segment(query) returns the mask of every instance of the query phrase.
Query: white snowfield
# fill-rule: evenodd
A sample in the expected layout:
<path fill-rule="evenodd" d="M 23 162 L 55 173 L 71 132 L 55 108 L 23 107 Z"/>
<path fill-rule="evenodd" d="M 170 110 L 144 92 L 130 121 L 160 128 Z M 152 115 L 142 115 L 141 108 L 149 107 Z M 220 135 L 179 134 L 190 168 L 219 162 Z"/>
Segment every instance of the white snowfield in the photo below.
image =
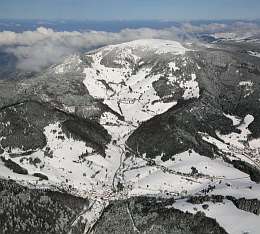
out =
<path fill-rule="evenodd" d="M 136 160 L 129 159 L 125 161 L 126 166 L 132 169 L 125 172 L 126 181 L 129 185 L 129 187 L 133 187 L 132 193 L 133 195 L 160 194 L 171 194 L 177 197 L 186 196 L 193 194 L 200 194 L 200 191 L 209 186 L 207 185 L 218 185 L 221 180 L 225 186 L 225 181 L 230 181 L 235 180 L 238 178 L 245 178 L 247 183 L 244 184 L 244 187 L 241 184 L 241 188 L 245 188 L 250 185 L 256 185 L 250 179 L 248 175 L 234 168 L 230 167 L 230 165 L 219 159 L 213 160 L 195 153 L 194 151 L 190 152 L 187 151 L 174 156 L 174 161 L 163 162 L 158 159 L 156 160 L 157 167 L 151 166 L 141 166 L 146 165 L 145 160 L 140 159 Z M 203 176 L 191 176 L 192 171 L 191 167 L 195 167 Z"/>
<path fill-rule="evenodd" d="M 166 111 L 178 103 L 174 100 L 165 101 L 159 96 L 153 86 L 153 82 L 158 81 L 163 74 L 153 74 L 151 66 L 144 64 L 141 56 L 152 53 L 161 55 L 167 54 L 184 56 L 187 50 L 179 42 L 155 40 L 140 40 L 106 47 L 93 52 L 87 55 L 93 62 L 91 66 L 84 68 L 85 79 L 84 83 L 91 96 L 101 100 L 125 119 L 121 120 L 111 112 L 104 112 L 100 119 L 100 123 L 112 137 L 112 141 L 106 148 L 106 158 L 100 155 L 82 141 L 72 139 L 66 136 L 63 132 L 59 122 L 53 123 L 46 127 L 44 133 L 47 140 L 47 147 L 23 158 L 40 159 L 40 163 L 34 165 L 28 160 L 20 161 L 20 157 L 11 159 L 28 170 L 30 175 L 19 175 L 6 168 L 0 159 L 0 176 L 5 178 L 9 177 L 25 185 L 40 188 L 63 188 L 73 194 L 90 199 L 93 203 L 93 208 L 87 211 L 82 217 L 89 222 L 86 231 L 96 222 L 109 202 L 118 199 L 125 199 L 133 196 L 146 195 L 173 196 L 177 198 L 203 194 L 201 191 L 210 185 L 216 188 L 209 194 L 231 195 L 238 198 L 244 197 L 260 199 L 260 185 L 251 181 L 248 175 L 236 169 L 221 159 L 212 159 L 198 154 L 192 150 L 176 155 L 169 161 L 163 162 L 160 155 L 154 160 L 155 164 L 151 165 L 145 157 L 128 156 L 124 153 L 128 149 L 125 143 L 127 139 L 140 123 Z M 243 120 L 231 115 L 226 115 L 241 132 L 224 136 L 217 133 L 224 142 L 218 140 L 201 133 L 205 141 L 212 143 L 225 152 L 231 152 L 236 149 L 237 154 L 229 158 L 243 160 L 258 165 L 259 155 L 252 159 L 246 154 L 248 147 L 254 147 L 256 151 L 258 143 L 254 141 L 250 142 L 250 146 L 244 144 L 250 135 L 248 127 L 254 120 L 253 116 L 249 115 Z M 247 230 L 252 234 L 257 234 L 256 230 L 260 230 L 259 217 L 239 210 L 228 201 L 224 204 L 216 205 L 211 204 L 205 215 L 215 218 L 229 233 L 242 233 Z M 173 60 L 165 65 L 171 72 L 167 80 L 173 84 L 178 82 L 180 87 L 184 89 L 183 99 L 199 98 L 199 87 L 196 74 L 191 73 L 188 81 L 179 80 L 173 73 L 181 69 Z M 79 57 L 74 57 L 54 69 L 60 74 L 81 63 Z M 173 205 L 179 209 L 194 212 L 193 206 L 182 200 Z M 102 59 L 106 56 L 111 56 L 116 60 L 112 61 L 119 66 L 112 67 L 104 65 Z M 49 177 L 49 181 L 44 181 L 32 175 L 39 172 Z M 133 64 L 137 64 L 141 67 L 133 73 Z M 6 159 L 11 158 L 7 151 L 3 154 Z M 192 167 L 196 169 L 198 173 L 192 174 Z M 118 184 L 123 186 L 122 190 L 117 189 Z M 238 219 L 240 224 L 230 228 L 232 224 L 236 225 Z M 13 149 L 13 152 L 20 152 L 20 149 Z M 230 215 L 229 219 L 222 215 Z M 185 60 L 183 66 L 187 66 Z M 86 158 L 81 156 L 87 154 Z"/>
<path fill-rule="evenodd" d="M 222 135 L 219 133 L 217 133 L 218 137 L 220 137 L 226 143 L 228 143 L 233 146 L 244 149 L 246 147 L 245 144 L 248 140 L 248 138 L 251 133 L 248 129 L 248 126 L 254 121 L 254 117 L 252 115 L 249 115 L 245 116 L 244 120 L 241 120 L 241 124 L 236 128 L 241 131 L 239 132 L 241 133 L 231 133 L 227 135 Z M 231 120 L 234 121 L 234 118 L 230 117 Z"/>
<path fill-rule="evenodd" d="M 159 54 L 172 53 L 177 55 L 184 54 L 189 50 L 182 46 L 182 44 L 176 41 L 167 40 L 153 39 L 140 39 L 133 41 L 124 43 L 116 45 L 111 45 L 106 48 L 110 49 L 108 50 L 115 49 L 118 51 L 123 54 L 128 52 L 130 51 L 132 52 L 136 50 L 136 51 L 140 52 L 140 51 L 144 52 L 151 51 L 157 54 Z"/>
<path fill-rule="evenodd" d="M 207 202 L 203 203 L 209 205 L 208 209 L 203 209 L 201 205 L 197 205 L 188 203 L 184 200 L 179 200 L 172 206 L 185 212 L 187 211 L 191 213 L 196 213 L 199 211 L 205 212 L 206 216 L 213 218 L 230 234 L 242 234 L 246 233 L 253 234 L 258 234 L 260 225 L 260 217 L 254 214 L 249 213 L 242 210 L 237 209 L 234 204 L 230 201 L 226 200 L 222 203 L 217 203 Z"/>
<path fill-rule="evenodd" d="M 260 58 L 260 53 L 255 51 L 248 51 L 249 55 L 253 55 L 252 56 Z"/>
<path fill-rule="evenodd" d="M 251 139 L 251 133 L 248 128 L 250 124 L 254 122 L 254 116 L 249 114 L 242 118 L 235 116 L 224 114 L 226 117 L 231 119 L 238 132 L 233 132 L 227 135 L 223 135 L 218 132 L 216 134 L 222 141 L 209 136 L 207 134 L 201 133 L 204 140 L 208 142 L 217 146 L 221 150 L 230 154 L 230 160 L 242 160 L 251 164 L 256 167 L 260 168 L 260 139 Z"/>

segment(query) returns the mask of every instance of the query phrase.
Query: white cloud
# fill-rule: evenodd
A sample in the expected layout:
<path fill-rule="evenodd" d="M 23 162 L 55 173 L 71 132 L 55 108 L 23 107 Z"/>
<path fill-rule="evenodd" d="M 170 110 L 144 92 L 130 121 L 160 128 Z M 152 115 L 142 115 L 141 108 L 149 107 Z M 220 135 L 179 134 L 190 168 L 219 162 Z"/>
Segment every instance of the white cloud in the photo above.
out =
<path fill-rule="evenodd" d="M 56 32 L 51 29 L 41 28 L 40 27 L 35 31 L 28 31 L 20 33 L 9 32 L 5 31 L 0 33 L 0 46 L 6 46 L 8 52 L 13 53 L 18 59 L 18 68 L 28 70 L 38 70 L 51 64 L 61 62 L 65 56 L 82 51 L 87 50 L 104 45 L 123 42 L 143 38 L 159 38 L 176 40 L 178 36 L 177 35 L 178 30 L 176 28 L 172 28 L 160 30 L 156 30 L 147 28 L 137 29 L 125 29 L 117 33 L 92 31 L 83 33 L 79 32 Z"/>
<path fill-rule="evenodd" d="M 225 24 L 214 23 L 210 24 L 205 24 L 197 26 L 190 23 L 186 23 L 182 25 L 182 30 L 189 33 L 213 33 L 219 31 L 225 30 L 228 26 Z"/>
<path fill-rule="evenodd" d="M 235 31 L 240 32 L 253 30 L 255 31 L 259 30 L 258 26 L 254 24 L 242 22 L 238 22 L 231 25 L 219 24 L 208 24 L 197 26 L 188 23 L 184 24 L 179 28 L 175 27 L 158 30 L 149 28 L 131 29 L 125 29 L 117 33 L 96 31 L 82 32 L 56 32 L 51 29 L 41 27 L 34 31 L 27 31 L 20 33 L 16 33 L 8 31 L 0 32 L 0 46 L 6 47 L 8 52 L 13 53 L 18 59 L 17 67 L 26 70 L 33 70 L 37 71 L 44 67 L 48 66 L 52 64 L 61 62 L 68 55 L 82 51 L 85 51 L 104 45 L 123 42 L 143 38 L 155 38 L 177 40 L 196 40 L 191 35 L 194 33 L 200 33 L 205 32 L 209 33 L 231 31 Z"/>

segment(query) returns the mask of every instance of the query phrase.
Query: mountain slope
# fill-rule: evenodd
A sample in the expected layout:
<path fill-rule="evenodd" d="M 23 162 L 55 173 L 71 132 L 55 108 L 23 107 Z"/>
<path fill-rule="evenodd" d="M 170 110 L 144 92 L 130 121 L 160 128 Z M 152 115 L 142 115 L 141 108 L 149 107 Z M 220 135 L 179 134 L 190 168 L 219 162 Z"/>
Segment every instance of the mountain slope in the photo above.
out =
<path fill-rule="evenodd" d="M 258 216 L 251 219 L 242 219 L 243 215 L 251 217 L 251 209 L 242 212 L 233 202 L 225 204 L 225 198 L 231 196 L 239 200 L 240 198 L 260 200 L 260 177 L 259 164 L 260 112 L 259 103 L 260 97 L 259 58 L 242 54 L 234 48 L 221 46 L 209 48 L 192 45 L 182 45 L 176 41 L 152 40 L 139 40 L 118 45 L 111 45 L 85 54 L 68 57 L 63 63 L 50 68 L 35 78 L 17 81 L 1 81 L 0 101 L 1 136 L 0 143 L 0 176 L 6 179 L 11 179 L 30 188 L 45 188 L 66 192 L 89 200 L 89 207 L 82 210 L 71 225 L 73 228 L 82 222 L 86 224 L 85 233 L 92 231 L 102 232 L 102 225 L 106 225 L 106 212 L 111 212 L 109 204 L 123 200 L 142 196 L 177 200 L 170 208 L 194 212 L 188 200 L 193 197 L 208 196 L 223 196 L 220 207 L 216 209 L 213 201 L 208 200 L 204 210 L 207 216 L 215 218 L 219 224 L 213 222 L 213 233 L 225 233 L 219 226 L 223 226 L 228 233 L 235 233 L 226 223 L 235 221 L 221 218 L 219 214 L 223 213 L 229 207 L 243 223 L 240 232 L 250 230 L 253 234 L 259 227 Z M 197 231 L 199 219 L 189 214 L 190 219 L 195 219 L 194 227 Z M 120 215 L 121 202 L 116 209 Z M 212 223 L 210 219 L 202 219 L 206 222 Z M 95 224 L 101 225 L 100 231 Z M 162 214 L 158 213 L 159 221 Z M 175 214 L 177 210 L 170 210 Z M 100 219 L 104 211 L 105 216 Z M 162 209 L 167 209 L 166 204 Z"/>

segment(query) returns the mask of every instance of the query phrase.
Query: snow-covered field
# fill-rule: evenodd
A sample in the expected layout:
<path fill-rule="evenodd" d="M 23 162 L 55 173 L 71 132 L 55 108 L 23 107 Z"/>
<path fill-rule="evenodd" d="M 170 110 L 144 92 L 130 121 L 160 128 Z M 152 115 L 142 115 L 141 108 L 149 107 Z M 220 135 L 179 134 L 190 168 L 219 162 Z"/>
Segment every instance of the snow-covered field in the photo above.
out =
<path fill-rule="evenodd" d="M 256 57 L 260 58 L 260 53 L 258 52 L 252 51 L 248 51 L 249 54 L 255 57 Z"/>
<path fill-rule="evenodd" d="M 101 184 L 106 177 L 109 181 L 109 172 L 100 169 L 105 166 L 109 167 L 109 163 L 101 156 L 96 153 L 91 147 L 87 147 L 83 141 L 74 140 L 73 138 L 69 138 L 63 133 L 59 123 L 58 122 L 45 127 L 45 133 L 47 140 L 47 144 L 45 148 L 35 152 L 29 156 L 13 158 L 11 160 L 28 170 L 29 175 L 22 176 L 12 172 L 13 171 L 6 172 L 6 169 L 0 170 L 0 174 L 3 176 L 9 176 L 10 178 L 23 183 L 29 183 L 38 187 L 43 187 L 49 185 L 57 186 L 59 188 L 63 188 L 69 191 L 71 186 L 71 190 L 85 197 L 84 191 L 91 191 L 93 186 L 95 188 L 97 180 Z M 40 173 L 47 176 L 49 180 L 47 181 L 40 181 L 37 177 L 33 177 L 33 173 Z M 5 151 L 4 156 L 6 159 L 10 158 L 9 154 Z M 90 155 L 85 161 L 82 155 L 86 154 Z M 33 163 L 30 161 L 35 161 L 38 163 Z M 92 158 L 96 160 L 91 161 Z M 29 160 L 30 157 L 33 160 Z"/>
<path fill-rule="evenodd" d="M 228 115 L 226 116 L 233 121 L 233 125 L 239 130 L 239 133 L 234 132 L 227 135 L 222 135 L 217 132 L 218 137 L 226 143 L 224 144 L 216 139 L 209 137 L 204 137 L 204 140 L 214 144 L 220 149 L 226 152 L 232 153 L 231 159 L 237 159 L 245 161 L 259 168 L 260 168 L 260 139 L 250 139 L 251 133 L 248 127 L 254 120 L 254 116 L 250 115 L 245 116 L 243 120 L 235 116 Z"/>
<path fill-rule="evenodd" d="M 241 122 L 241 124 L 236 128 L 241 132 L 239 133 L 231 133 L 227 135 L 222 135 L 219 133 L 217 133 L 217 136 L 225 142 L 235 147 L 243 149 L 245 148 L 245 144 L 248 140 L 248 138 L 251 133 L 248 129 L 248 126 L 254 121 L 254 117 L 252 115 L 249 115 L 245 116 L 244 120 L 240 120 Z M 233 117 L 229 118 L 234 122 L 234 117 L 232 118 Z"/>
<path fill-rule="evenodd" d="M 185 212 L 187 211 L 191 213 L 196 213 L 199 211 L 205 212 L 206 216 L 216 219 L 219 224 L 230 234 L 241 234 L 246 233 L 255 234 L 259 233 L 260 223 L 260 217 L 256 215 L 237 209 L 234 204 L 230 201 L 224 199 L 224 203 L 215 203 L 209 202 L 203 203 L 209 205 L 208 209 L 203 209 L 201 205 L 196 205 L 185 202 L 185 200 L 179 200 L 172 206 Z"/>

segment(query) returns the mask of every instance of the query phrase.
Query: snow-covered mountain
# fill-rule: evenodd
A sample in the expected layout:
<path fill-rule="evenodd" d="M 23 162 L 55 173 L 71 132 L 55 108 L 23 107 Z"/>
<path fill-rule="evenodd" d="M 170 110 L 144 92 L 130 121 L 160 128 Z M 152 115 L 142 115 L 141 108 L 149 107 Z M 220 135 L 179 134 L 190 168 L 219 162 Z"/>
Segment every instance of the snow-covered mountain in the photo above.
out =
<path fill-rule="evenodd" d="M 225 50 L 221 47 L 204 48 L 189 44 L 183 45 L 178 42 L 153 39 L 149 39 L 107 46 L 85 54 L 68 57 L 63 63 L 52 67 L 35 78 L 12 82 L 4 81 L 0 84 L 0 134 L 0 175 L 3 180 L 9 179 L 29 189 L 59 191 L 88 200 L 90 204 L 70 220 L 66 230 L 76 234 L 80 226 L 83 233 L 103 233 L 109 218 L 114 211 L 115 220 L 120 219 L 120 210 L 126 204 L 135 204 L 127 207 L 128 219 L 132 222 L 127 233 L 144 232 L 154 227 L 153 222 L 143 229 L 142 224 L 138 223 L 138 215 L 143 215 L 143 211 L 135 212 L 136 207 L 142 206 L 150 212 L 150 208 L 162 204 L 164 209 L 173 214 L 183 211 L 195 213 L 201 209 L 208 218 L 202 219 L 207 227 L 203 231 L 197 232 L 187 229 L 187 233 L 227 233 L 255 233 L 259 230 L 260 194 L 260 157 L 259 153 L 260 143 L 260 79 L 260 62 L 258 58 L 229 47 Z M 185 218 L 194 220 L 194 226 L 198 225 L 200 218 L 190 214 Z M 150 204 L 138 199 L 142 196 L 157 200 Z M 120 227 L 113 226 L 111 232 L 120 233 Z M 158 217 L 163 215 L 157 210 Z M 217 220 L 212 224 L 212 218 Z"/>

